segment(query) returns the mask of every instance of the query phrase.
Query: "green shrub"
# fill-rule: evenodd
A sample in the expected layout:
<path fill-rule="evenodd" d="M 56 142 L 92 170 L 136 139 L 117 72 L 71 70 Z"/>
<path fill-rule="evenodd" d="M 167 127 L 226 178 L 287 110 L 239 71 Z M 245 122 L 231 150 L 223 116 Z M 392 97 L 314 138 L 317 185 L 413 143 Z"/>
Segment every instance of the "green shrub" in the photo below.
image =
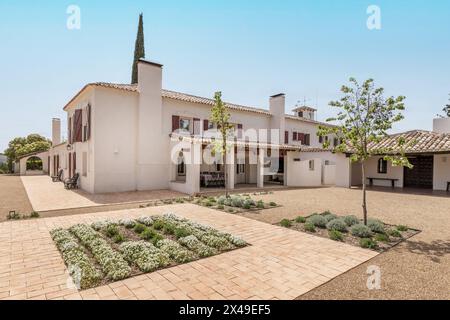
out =
<path fill-rule="evenodd" d="M 347 232 L 347 226 L 343 219 L 333 219 L 327 223 L 326 227 L 328 230 L 332 230 L 342 232 Z"/>
<path fill-rule="evenodd" d="M 140 234 L 141 233 L 145 230 L 146 230 L 146 226 L 142 224 L 139 223 L 135 225 L 133 229 L 136 233 Z"/>
<path fill-rule="evenodd" d="M 137 221 L 137 222 L 146 226 L 151 226 L 153 223 L 153 218 L 149 216 L 142 216 L 135 220 Z M 130 228 L 134 227 L 134 225 L 132 226 L 128 226 L 128 228 Z"/>
<path fill-rule="evenodd" d="M 377 233 L 385 233 L 384 223 L 379 220 L 373 219 L 369 219 L 367 223 L 367 225 L 370 229 L 372 232 Z"/>
<path fill-rule="evenodd" d="M 141 271 L 146 272 L 150 272 L 162 267 L 169 265 L 170 261 L 168 254 L 155 247 L 151 244 L 144 241 L 138 241 L 134 242 L 126 242 L 121 245 L 119 250 L 127 261 L 136 265 Z"/>
<path fill-rule="evenodd" d="M 218 253 L 217 250 L 202 243 L 198 238 L 193 235 L 191 235 L 186 237 L 178 239 L 179 243 L 198 254 L 201 257 L 206 257 L 214 255 Z"/>
<path fill-rule="evenodd" d="M 230 207 L 227 211 L 230 213 L 235 213 L 235 210 L 231 208 Z"/>
<path fill-rule="evenodd" d="M 10 220 L 18 220 L 22 218 L 20 214 L 14 211 L 10 211 L 7 215 L 7 219 Z"/>
<path fill-rule="evenodd" d="M 306 223 L 304 225 L 305 230 L 309 232 L 316 232 L 315 226 L 312 222 L 306 221 Z"/>
<path fill-rule="evenodd" d="M 402 237 L 401 233 L 396 229 L 393 229 L 389 230 L 388 234 L 393 237 L 400 238 Z"/>
<path fill-rule="evenodd" d="M 236 207 L 241 207 L 243 206 L 243 202 L 242 198 L 238 196 L 235 196 L 231 198 L 231 206 Z"/>
<path fill-rule="evenodd" d="M 176 229 L 175 225 L 174 225 L 170 223 L 165 223 L 163 229 L 162 229 L 165 234 L 174 234 Z"/>
<path fill-rule="evenodd" d="M 348 215 L 343 218 L 346 224 L 350 227 L 356 224 L 359 224 L 360 222 L 360 221 L 356 216 L 352 215 Z"/>
<path fill-rule="evenodd" d="M 351 227 L 351 234 L 360 238 L 367 238 L 372 236 L 372 232 L 371 232 L 370 228 L 363 224 L 356 224 Z"/>
<path fill-rule="evenodd" d="M 177 239 L 189 236 L 192 233 L 190 232 L 185 228 L 181 227 L 175 229 L 175 233 L 174 234 Z"/>
<path fill-rule="evenodd" d="M 220 196 L 219 196 L 217 200 L 217 203 L 220 205 L 224 205 L 227 198 L 225 197 L 227 196 L 222 196 L 224 195 Z"/>
<path fill-rule="evenodd" d="M 113 242 L 116 243 L 123 243 L 121 242 L 125 241 L 125 237 L 121 234 L 120 233 L 115 235 L 112 238 Z"/>
<path fill-rule="evenodd" d="M 243 205 L 243 209 L 246 209 L 247 210 L 251 209 L 251 205 L 247 203 L 244 203 Z"/>
<path fill-rule="evenodd" d="M 288 219 L 284 219 L 282 220 L 281 220 L 280 224 L 283 228 L 284 227 L 288 228 L 292 226 L 292 222 Z"/>
<path fill-rule="evenodd" d="M 277 205 L 277 203 L 275 202 L 271 202 L 268 204 L 272 207 L 278 206 Z"/>
<path fill-rule="evenodd" d="M 309 222 L 313 224 L 315 226 L 321 228 L 325 228 L 328 221 L 327 222 L 326 218 L 320 215 L 314 214 L 316 215 L 313 215 L 308 218 L 307 217 L 307 222 Z"/>
<path fill-rule="evenodd" d="M 395 228 L 397 228 L 397 230 L 403 232 L 408 230 L 409 228 L 407 226 L 403 225 L 399 225 Z"/>
<path fill-rule="evenodd" d="M 294 220 L 298 223 L 304 223 L 306 222 L 306 218 L 302 216 L 299 216 Z"/>
<path fill-rule="evenodd" d="M 383 233 L 377 233 L 375 236 L 375 240 L 381 242 L 388 242 L 390 241 L 389 236 Z"/>
<path fill-rule="evenodd" d="M 174 241 L 169 239 L 165 239 L 157 242 L 156 245 L 159 249 L 167 254 L 178 263 L 184 263 L 189 262 L 195 259 L 195 257 L 193 253 Z"/>
<path fill-rule="evenodd" d="M 326 218 L 325 219 L 329 222 L 338 218 L 338 216 L 329 212 L 330 211 L 325 211 L 325 212 L 321 214 L 321 215 Z"/>
<path fill-rule="evenodd" d="M 184 200 L 182 198 L 178 198 L 174 201 L 177 203 L 184 203 Z"/>
<path fill-rule="evenodd" d="M 259 200 L 256 205 L 258 209 L 264 209 L 265 207 L 264 202 L 261 200 Z"/>
<path fill-rule="evenodd" d="M 111 238 L 119 234 L 119 230 L 117 226 L 114 224 L 109 224 L 106 228 L 105 232 L 108 237 Z"/>
<path fill-rule="evenodd" d="M 256 206 L 256 205 L 255 201 L 250 198 L 248 198 L 243 201 L 243 206 L 247 206 L 251 207 Z"/>
<path fill-rule="evenodd" d="M 208 200 L 209 201 L 206 201 L 202 204 L 207 207 L 211 207 L 215 204 L 214 203 Z"/>
<path fill-rule="evenodd" d="M 35 211 L 33 211 L 32 213 L 31 211 L 30 218 L 39 218 L 39 213 Z"/>
<path fill-rule="evenodd" d="M 133 228 L 136 224 L 135 220 L 129 219 L 124 218 L 126 219 L 121 219 L 119 220 L 119 224 L 123 226 L 128 229 L 129 229 Z"/>
<path fill-rule="evenodd" d="M 145 240 L 151 240 L 156 234 L 156 232 L 148 228 L 144 228 L 146 229 L 144 231 L 140 233 L 140 237 Z"/>
<path fill-rule="evenodd" d="M 329 234 L 330 239 L 334 240 L 335 241 L 343 241 L 344 237 L 342 233 L 340 231 L 336 230 L 329 230 L 328 234 Z"/>
<path fill-rule="evenodd" d="M 224 205 L 219 204 L 217 207 L 218 210 L 223 210 L 224 209 Z"/>
<path fill-rule="evenodd" d="M 164 228 L 165 224 L 162 220 L 159 219 L 153 222 L 153 228 L 157 230 L 162 230 Z"/>
<path fill-rule="evenodd" d="M 364 238 L 360 239 L 360 246 L 363 248 L 373 249 L 377 247 L 377 243 L 376 241 L 371 239 L 372 238 Z"/>

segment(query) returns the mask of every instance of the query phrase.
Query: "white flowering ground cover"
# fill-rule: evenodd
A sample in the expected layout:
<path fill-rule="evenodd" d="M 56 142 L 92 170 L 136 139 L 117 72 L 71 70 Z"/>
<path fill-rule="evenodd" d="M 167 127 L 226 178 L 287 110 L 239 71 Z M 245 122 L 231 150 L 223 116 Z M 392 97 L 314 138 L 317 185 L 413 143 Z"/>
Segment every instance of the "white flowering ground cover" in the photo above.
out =
<path fill-rule="evenodd" d="M 238 237 L 172 214 L 166 214 L 162 216 L 144 216 L 137 219 L 122 219 L 117 221 L 107 220 L 97 221 L 91 224 L 78 224 L 66 229 L 54 229 L 50 233 L 68 268 L 71 275 L 79 289 L 85 289 L 149 272 L 215 255 L 249 245 L 244 240 Z"/>

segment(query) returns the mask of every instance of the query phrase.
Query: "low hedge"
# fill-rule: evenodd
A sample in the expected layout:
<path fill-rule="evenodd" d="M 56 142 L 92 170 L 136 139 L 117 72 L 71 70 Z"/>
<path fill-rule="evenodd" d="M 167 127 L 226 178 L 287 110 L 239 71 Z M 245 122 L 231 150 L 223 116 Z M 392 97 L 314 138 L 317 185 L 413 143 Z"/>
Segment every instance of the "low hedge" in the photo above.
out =
<path fill-rule="evenodd" d="M 145 241 L 129 241 L 131 242 L 126 242 L 120 245 L 119 249 L 122 254 L 127 261 L 136 265 L 141 271 L 146 272 L 150 272 L 162 267 L 164 267 L 170 264 L 170 259 L 168 254 L 162 251 L 154 246 L 150 243 Z"/>

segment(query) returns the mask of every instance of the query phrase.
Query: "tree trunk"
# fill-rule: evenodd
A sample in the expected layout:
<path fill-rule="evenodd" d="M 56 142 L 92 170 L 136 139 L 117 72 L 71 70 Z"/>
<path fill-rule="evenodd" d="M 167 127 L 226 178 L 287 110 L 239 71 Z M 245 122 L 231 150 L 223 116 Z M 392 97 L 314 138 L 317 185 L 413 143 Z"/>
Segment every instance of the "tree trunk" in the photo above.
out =
<path fill-rule="evenodd" d="M 366 193 L 366 182 L 365 167 L 364 162 L 361 162 L 362 174 L 362 182 L 363 200 L 362 206 L 363 210 L 363 213 L 364 225 L 367 225 L 367 212 Z"/>

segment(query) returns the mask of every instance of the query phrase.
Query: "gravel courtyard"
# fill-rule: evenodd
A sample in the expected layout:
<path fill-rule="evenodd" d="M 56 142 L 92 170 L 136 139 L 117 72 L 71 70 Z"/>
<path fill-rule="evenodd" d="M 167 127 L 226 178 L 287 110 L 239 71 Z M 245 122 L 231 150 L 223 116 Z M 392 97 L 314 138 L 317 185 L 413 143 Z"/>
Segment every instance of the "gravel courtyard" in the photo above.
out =
<path fill-rule="evenodd" d="M 368 191 L 368 202 L 369 216 L 391 224 L 403 224 L 413 228 L 420 229 L 422 232 L 388 251 L 298 298 L 301 299 L 450 299 L 450 196 L 393 192 L 389 189 L 378 189 Z M 355 189 L 328 188 L 278 191 L 272 194 L 255 197 L 268 201 L 275 201 L 284 207 L 266 210 L 258 214 L 243 214 L 247 217 L 274 224 L 284 218 L 294 218 L 299 215 L 306 216 L 316 212 L 328 210 L 339 215 L 354 214 L 361 217 L 361 190 Z M 380 266 L 382 274 L 381 278 L 382 282 L 380 290 L 367 290 L 366 283 L 368 277 L 366 270 L 369 265 Z"/>

